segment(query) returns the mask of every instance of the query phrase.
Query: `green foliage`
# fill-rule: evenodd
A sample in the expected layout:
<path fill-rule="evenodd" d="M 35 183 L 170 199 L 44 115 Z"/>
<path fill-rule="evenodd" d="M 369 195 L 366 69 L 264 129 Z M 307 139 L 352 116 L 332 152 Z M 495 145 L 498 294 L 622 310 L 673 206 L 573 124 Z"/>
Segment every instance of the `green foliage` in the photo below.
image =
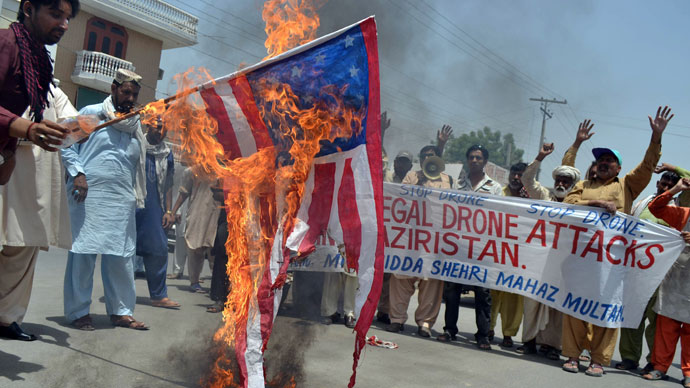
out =
<path fill-rule="evenodd" d="M 468 148 L 475 144 L 479 144 L 488 149 L 490 154 L 489 161 L 505 168 L 510 168 L 511 165 L 522 161 L 524 150 L 520 149 L 515 146 L 513 135 L 509 133 L 502 136 L 500 131 L 492 131 L 489 127 L 485 127 L 481 130 L 468 132 L 452 138 L 446 144 L 443 156 L 446 161 L 450 163 L 465 163 L 466 159 L 465 154 Z M 510 160 L 505 160 L 509 145 L 512 150 Z"/>

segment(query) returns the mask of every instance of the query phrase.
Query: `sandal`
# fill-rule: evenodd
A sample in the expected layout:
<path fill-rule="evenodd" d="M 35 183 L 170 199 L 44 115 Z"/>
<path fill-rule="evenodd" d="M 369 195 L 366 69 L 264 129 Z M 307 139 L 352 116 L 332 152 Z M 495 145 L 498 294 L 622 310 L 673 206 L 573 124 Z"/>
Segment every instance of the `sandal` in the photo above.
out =
<path fill-rule="evenodd" d="M 660 371 L 655 369 L 646 374 L 642 375 L 642 378 L 646 380 L 654 381 L 659 380 L 667 380 L 668 376 L 664 373 Z"/>
<path fill-rule="evenodd" d="M 591 361 L 591 356 L 588 350 L 584 349 L 578 359 L 582 362 L 587 362 Z"/>
<path fill-rule="evenodd" d="M 574 373 L 578 373 L 579 371 L 579 361 L 576 359 L 571 358 L 565 362 L 562 367 L 563 370 L 567 372 Z"/>
<path fill-rule="evenodd" d="M 560 360 L 560 356 L 561 352 L 558 349 L 551 347 L 547 352 L 545 356 L 547 359 L 552 360 Z"/>
<path fill-rule="evenodd" d="M 516 350 L 517 353 L 522 354 L 528 355 L 535 354 L 538 352 L 536 348 L 534 346 L 530 346 L 526 344 L 523 345 L 518 347 Z"/>
<path fill-rule="evenodd" d="M 511 337 L 507 336 L 502 340 L 501 347 L 509 348 L 513 347 L 514 343 Z"/>
<path fill-rule="evenodd" d="M 178 303 L 169 299 L 170 298 L 166 297 L 165 298 L 158 300 L 151 300 L 151 304 L 153 307 L 157 307 L 171 309 L 179 309 L 181 305 Z"/>
<path fill-rule="evenodd" d="M 490 343 L 487 338 L 484 338 L 477 341 L 477 347 L 481 350 L 488 351 L 492 350 Z"/>
<path fill-rule="evenodd" d="M 591 363 L 585 372 L 586 375 L 594 377 L 602 377 L 604 374 L 604 370 L 602 365 L 595 363 Z"/>
<path fill-rule="evenodd" d="M 73 327 L 80 330 L 87 331 L 94 331 L 95 329 L 91 318 L 88 314 L 86 315 L 81 317 L 75 320 L 71 323 Z"/>
<path fill-rule="evenodd" d="M 136 330 L 147 330 L 150 328 L 142 322 L 136 320 L 131 316 L 127 316 L 111 315 L 110 318 L 112 324 L 117 327 L 121 327 L 130 328 Z"/>
<path fill-rule="evenodd" d="M 447 332 L 444 332 L 444 333 L 436 337 L 437 341 L 444 342 L 450 342 L 451 340 L 454 341 L 457 339 L 456 336 Z"/>
<path fill-rule="evenodd" d="M 615 368 L 619 370 L 636 370 L 639 366 L 639 364 L 629 359 L 623 359 L 622 362 L 615 364 Z"/>
<path fill-rule="evenodd" d="M 211 313 L 218 313 L 222 312 L 224 307 L 223 304 L 219 303 L 214 303 L 213 305 L 209 306 L 206 308 L 206 312 Z"/>

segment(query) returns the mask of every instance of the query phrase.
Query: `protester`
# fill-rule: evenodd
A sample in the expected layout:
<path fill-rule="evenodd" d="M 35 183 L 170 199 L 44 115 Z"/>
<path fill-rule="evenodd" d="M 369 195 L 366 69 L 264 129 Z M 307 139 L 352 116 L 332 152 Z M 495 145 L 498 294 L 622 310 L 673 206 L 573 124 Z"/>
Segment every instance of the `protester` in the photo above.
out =
<path fill-rule="evenodd" d="M 653 347 L 656 328 L 656 313 L 652 310 L 657 298 L 657 291 L 650 298 L 639 326 L 633 329 L 629 328 L 622 328 L 619 345 L 619 351 L 623 360 L 614 366 L 620 370 L 633 370 L 638 368 L 640 359 L 642 354 L 642 337 L 644 336 L 650 353 L 646 356 L 647 362 L 641 373 L 649 373 L 653 368 L 651 362 L 651 351 Z M 673 187 L 681 179 L 675 172 L 667 171 L 662 175 L 660 179 L 656 184 L 657 192 L 637 202 L 632 209 L 632 215 L 641 219 L 667 226 L 666 222 L 654 216 L 647 207 L 653 199 Z M 644 324 L 649 321 L 648 325 Z"/>
<path fill-rule="evenodd" d="M 442 280 L 412 277 L 394 274 L 390 279 L 390 318 L 391 322 L 385 329 L 390 332 L 403 331 L 405 322 L 408 316 L 407 311 L 410 299 L 415 291 L 415 285 L 418 284 L 418 305 L 415 315 L 415 321 L 418 326 L 418 335 L 427 338 L 431 336 L 431 328 L 435 322 L 440 309 L 443 286 Z M 409 185 L 416 185 L 435 188 L 452 188 L 452 180 L 447 174 L 441 173 L 439 177 L 430 178 L 421 170 L 408 172 L 402 183 Z M 439 157 L 440 152 L 436 146 L 430 145 L 422 148 L 420 152 L 420 164 L 423 168 L 426 159 L 430 157 Z"/>
<path fill-rule="evenodd" d="M 393 171 L 386 170 L 384 174 L 384 182 L 397 183 L 402 183 L 403 179 L 412 168 L 413 156 L 409 151 L 402 150 L 397 155 L 394 161 L 393 167 Z M 381 294 L 378 305 L 377 321 L 387 324 L 391 324 L 389 312 L 390 310 L 389 286 L 391 273 L 385 273 L 383 281 Z"/>
<path fill-rule="evenodd" d="M 180 209 L 178 214 L 175 215 L 175 241 L 174 256 L 172 270 L 167 276 L 168 279 L 182 279 L 187 258 L 187 245 L 185 239 L 186 218 L 188 210 L 189 202 L 185 201 Z M 183 160 L 181 163 L 182 168 L 175 169 L 174 180 L 174 190 L 178 191 L 185 174 L 186 164 Z"/>
<path fill-rule="evenodd" d="M 343 272 L 328 272 L 324 274 L 324 282 L 321 303 L 321 308 L 322 322 L 325 324 L 334 324 L 340 322 L 341 315 L 338 311 L 338 301 L 342 293 L 343 303 L 342 315 L 344 325 L 349 328 L 354 328 L 356 321 L 354 309 L 355 309 L 355 296 L 358 285 L 358 281 L 356 272 L 347 268 L 347 262 L 344 255 L 341 252 L 341 256 L 345 264 Z"/>
<path fill-rule="evenodd" d="M 686 245 L 684 250 L 669 271 L 659 287 L 658 296 L 653 309 L 658 315 L 656 321 L 656 330 L 651 358 L 652 370 L 642 376 L 648 380 L 657 380 L 666 378 L 666 373 L 672 362 L 679 339 L 681 346 L 681 361 L 680 365 L 684 378 L 682 383 L 685 388 L 690 388 L 690 283 L 688 279 L 690 275 L 690 225 L 690 208 L 673 206 L 669 204 L 675 194 L 681 191 L 688 192 L 690 188 L 690 179 L 684 178 L 669 190 L 658 196 L 649 204 L 649 209 L 653 215 L 662 219 L 672 227 L 680 231 Z"/>
<path fill-rule="evenodd" d="M 412 168 L 413 164 L 413 156 L 409 151 L 403 150 L 397 153 L 397 155 L 393 163 L 393 170 L 386 170 L 386 174 L 384 176 L 384 182 L 397 183 L 402 183 L 403 179 Z"/>
<path fill-rule="evenodd" d="M 27 309 L 31 294 L 34 272 L 39 250 L 47 250 L 49 246 L 58 246 L 65 249 L 71 249 L 71 239 L 66 195 L 63 183 L 63 172 L 59 154 L 46 151 L 28 141 L 19 140 L 15 157 L 18 164 L 23 167 L 21 173 L 13 174 L 8 183 L 0 189 L 0 243 L 2 247 L 0 254 L 0 336 L 10 338 L 24 340 L 35 340 L 35 335 L 24 333 L 20 327 Z M 76 116 L 78 113 L 61 89 L 51 86 L 52 93 L 48 98 L 49 107 L 44 110 L 44 119 L 52 121 Z M 30 116 L 28 109 L 24 117 Z"/>
<path fill-rule="evenodd" d="M 200 285 L 200 275 L 203 268 L 204 261 L 208 259 L 211 272 L 213 268 L 213 258 L 211 253 L 216 235 L 218 222 L 219 206 L 214 200 L 211 185 L 215 183 L 215 179 L 211 177 L 200 168 L 195 166 L 185 169 L 177 200 L 171 212 L 164 215 L 164 227 L 170 227 L 175 221 L 175 216 L 182 205 L 189 198 L 189 206 L 186 219 L 185 238 L 187 248 L 190 288 L 191 292 L 204 292 Z"/>
<path fill-rule="evenodd" d="M 659 173 L 670 172 L 677 174 L 681 178 L 690 178 L 690 171 L 680 167 L 672 165 L 668 163 L 662 163 L 655 168 L 655 173 Z M 690 192 L 684 190 L 677 198 L 676 206 L 686 207 L 690 207 Z"/>
<path fill-rule="evenodd" d="M 501 346 L 509 348 L 513 346 L 513 342 L 512 337 L 516 335 L 519 330 L 522 319 L 523 305 L 523 298 L 521 295 L 498 290 L 491 290 L 491 321 L 489 335 L 492 338 L 499 313 L 501 317 L 503 339 Z M 505 196 L 525 198 L 529 196 L 522 183 L 521 178 L 528 164 L 520 162 L 510 166 L 509 185 L 503 188 L 502 193 Z"/>
<path fill-rule="evenodd" d="M 489 151 L 481 145 L 472 145 L 466 152 L 466 164 L 467 174 L 464 175 L 464 179 L 457 179 L 456 190 L 475 192 L 494 195 L 501 195 L 502 189 L 501 185 L 485 173 L 484 169 L 489 159 Z M 491 295 L 489 289 L 477 286 L 471 286 L 474 292 L 475 317 L 477 329 L 475 336 L 479 349 L 486 350 L 491 350 L 489 335 L 491 312 Z M 444 342 L 455 340 L 458 332 L 457 324 L 461 295 L 464 287 L 469 287 L 458 283 L 444 282 L 443 297 L 446 305 L 444 333 L 438 336 L 437 340 Z"/>
<path fill-rule="evenodd" d="M 649 182 L 655 167 L 660 157 L 662 134 L 672 116 L 669 107 L 659 108 L 655 119 L 649 118 L 652 134 L 648 148 L 642 162 L 621 179 L 618 178 L 622 163 L 619 151 L 607 148 L 594 148 L 592 152 L 597 161 L 597 182 L 579 181 L 563 202 L 572 204 L 599 207 L 612 214 L 618 211 L 630 214 L 633 200 L 641 193 Z M 569 359 L 563 366 L 564 371 L 577 373 L 579 369 L 578 357 L 586 347 L 591 351 L 591 363 L 586 371 L 587 375 L 599 377 L 604 375 L 603 366 L 610 364 L 616 341 L 617 329 L 592 325 L 593 335 L 587 339 L 587 323 L 574 317 L 566 315 L 563 321 L 563 355 Z"/>
<path fill-rule="evenodd" d="M 143 263 L 152 306 L 166 308 L 179 308 L 180 304 L 168 298 L 166 280 L 166 276 L 168 260 L 168 244 L 167 237 L 163 224 L 163 215 L 168 212 L 172 204 L 172 182 L 174 171 L 174 161 L 172 152 L 163 140 L 166 134 L 159 121 L 158 125 L 148 125 L 145 139 L 146 157 L 146 196 L 144 208 L 136 209 L 137 254 L 143 258 Z"/>
<path fill-rule="evenodd" d="M 522 339 L 523 345 L 515 349 L 520 354 L 537 354 L 537 344 L 541 345 L 546 357 L 558 361 L 561 349 L 562 321 L 562 313 L 530 298 L 523 298 L 523 326 Z M 562 202 L 567 194 L 580 179 L 580 171 L 573 167 L 563 165 L 555 168 L 552 173 L 554 184 L 553 190 L 548 189 L 536 181 L 536 176 L 544 159 L 554 151 L 554 143 L 545 143 L 534 161 L 529 164 L 522 175 L 521 180 L 530 198 L 541 200 L 548 200 L 556 202 Z"/>
<path fill-rule="evenodd" d="M 224 193 L 221 184 L 211 188 L 213 194 L 213 198 L 220 208 L 218 219 L 217 230 L 211 254 L 214 258 L 210 291 L 209 293 L 210 299 L 214 302 L 211 306 L 207 307 L 207 312 L 214 313 L 222 312 L 229 293 L 229 278 L 227 272 L 227 263 L 228 259 L 227 252 L 225 245 L 228 239 L 228 225 L 227 216 L 224 204 Z"/>
<path fill-rule="evenodd" d="M 71 194 L 69 202 L 72 236 L 72 248 L 69 252 L 64 284 L 64 310 L 66 318 L 77 328 L 83 330 L 95 330 L 89 313 L 93 283 L 93 274 L 97 255 L 101 255 L 101 271 L 105 294 L 106 310 L 113 325 L 145 331 L 149 326 L 132 318 L 136 300 L 133 266 L 133 258 L 136 252 L 136 229 L 135 208 L 144 206 L 146 195 L 145 163 L 146 159 L 145 141 L 138 116 L 133 116 L 92 133 L 86 141 L 62 150 L 62 159 L 67 172 L 67 192 Z M 102 104 L 89 105 L 80 111 L 80 115 L 98 115 L 110 120 L 121 114 L 130 112 L 138 100 L 141 77 L 132 71 L 119 69 L 111 86 L 111 93 Z"/>
<path fill-rule="evenodd" d="M 76 16 L 79 10 L 79 0 L 21 0 L 16 22 L 12 23 L 9 29 L 0 30 L 0 98 L 0 184 L 6 184 L 16 165 L 15 153 L 17 146 L 17 139 L 24 138 L 49 151 L 56 151 L 55 145 L 59 145 L 66 135 L 66 129 L 52 121 L 44 120 L 44 110 L 48 104 L 48 97 L 53 76 L 52 60 L 45 46 L 57 44 L 68 29 L 69 20 Z M 20 117 L 28 107 L 32 120 Z M 0 272 L 5 273 L 5 268 L 1 268 Z"/>

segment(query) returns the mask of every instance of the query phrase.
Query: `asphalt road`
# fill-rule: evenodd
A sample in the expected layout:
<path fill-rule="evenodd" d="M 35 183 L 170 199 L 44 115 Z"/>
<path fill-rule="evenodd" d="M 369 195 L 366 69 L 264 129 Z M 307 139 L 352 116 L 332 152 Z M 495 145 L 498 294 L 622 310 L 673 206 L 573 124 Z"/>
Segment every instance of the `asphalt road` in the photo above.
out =
<path fill-rule="evenodd" d="M 102 283 L 98 266 L 94 278 L 94 299 L 91 310 L 97 331 L 83 332 L 70 327 L 63 317 L 62 287 L 67 252 L 54 248 L 39 255 L 31 303 L 23 326 L 26 331 L 39 335 L 40 340 L 28 343 L 0 339 L 0 387 L 119 387 L 197 387 L 207 374 L 214 354 L 209 345 L 221 318 L 220 314 L 205 313 L 205 308 L 210 302 L 206 295 L 187 292 L 188 280 L 173 280 L 168 283 L 170 297 L 183 305 L 178 311 L 150 307 L 145 280 L 137 279 L 137 302 L 135 317 L 151 326 L 149 332 L 112 327 L 105 313 Z M 400 348 L 392 350 L 368 346 L 361 358 L 357 376 L 357 387 L 557 387 L 561 388 L 630 387 L 677 387 L 681 377 L 678 367 L 679 351 L 669 374 L 672 380 L 650 383 L 633 374 L 609 368 L 603 379 L 560 371 L 561 363 L 538 356 L 521 356 L 512 349 L 501 349 L 496 343 L 492 352 L 478 351 L 470 340 L 474 331 L 474 313 L 467 303 L 461 309 L 460 340 L 449 345 L 417 337 L 415 326 L 407 325 L 405 332 L 398 334 L 389 333 L 375 323 L 369 334 L 398 344 Z M 304 295 L 295 291 L 295 284 L 278 318 L 267 356 L 267 369 L 271 376 L 282 370 L 297 376 L 299 387 L 346 387 L 350 377 L 354 336 L 344 325 L 322 325 L 307 303 L 299 303 L 291 295 Z M 435 334 L 443 329 L 443 309 L 434 328 Z M 614 363 L 621 358 L 616 351 Z M 208 278 L 203 286 L 211 286 Z M 413 315 L 414 302 L 409 311 Z"/>

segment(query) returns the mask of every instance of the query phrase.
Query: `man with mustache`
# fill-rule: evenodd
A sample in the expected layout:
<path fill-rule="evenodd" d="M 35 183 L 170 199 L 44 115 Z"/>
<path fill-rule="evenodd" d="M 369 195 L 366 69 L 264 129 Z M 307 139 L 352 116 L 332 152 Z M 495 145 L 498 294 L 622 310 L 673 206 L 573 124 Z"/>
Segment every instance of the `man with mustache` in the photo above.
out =
<path fill-rule="evenodd" d="M 603 208 L 606 212 L 614 214 L 617 210 L 630 215 L 633 201 L 644 189 L 649 182 L 661 155 L 661 138 L 669 120 L 673 117 L 668 107 L 659 107 L 655 120 L 649 117 L 652 134 L 649 145 L 642 162 L 622 178 L 617 178 L 621 170 L 622 158 L 618 151 L 608 148 L 594 148 L 592 152 L 597 162 L 597 180 L 593 182 L 588 180 L 579 182 L 565 198 L 565 203 Z M 603 365 L 609 365 L 613 354 L 618 333 L 617 329 L 591 325 L 591 337 L 587 336 L 588 324 L 584 321 L 566 314 L 563 320 L 563 353 L 568 359 L 563 366 L 564 371 L 576 373 L 580 370 L 578 358 L 584 348 L 591 349 L 591 362 L 585 373 L 590 376 L 599 377 L 604 375 Z"/>
<path fill-rule="evenodd" d="M 140 330 L 149 329 L 144 323 L 135 320 L 132 316 L 136 299 L 133 269 L 133 258 L 136 252 L 136 230 L 135 209 L 145 207 L 146 189 L 146 141 L 137 115 L 93 132 L 85 142 L 62 150 L 62 159 L 68 175 L 66 186 L 68 192 L 73 243 L 69 252 L 64 284 L 64 310 L 66 318 L 77 328 L 83 330 L 95 330 L 89 314 L 93 281 L 93 274 L 97 255 L 101 254 L 101 273 L 105 292 L 106 310 L 113 325 Z M 98 115 L 103 122 L 114 119 L 116 115 L 130 112 L 136 104 L 141 86 L 141 77 L 132 71 L 119 69 L 111 86 L 111 93 L 102 104 L 96 104 L 85 107 L 79 113 L 83 115 Z"/>
<path fill-rule="evenodd" d="M 59 202 L 60 195 L 47 195 L 43 198 L 26 198 L 31 193 L 45 193 L 50 190 L 50 180 L 46 181 L 45 177 L 56 176 L 51 169 L 53 157 L 40 158 L 42 150 L 34 149 L 31 143 L 48 151 L 55 151 L 54 145 L 59 145 L 67 130 L 54 122 L 60 116 L 74 110 L 64 93 L 54 88 L 51 58 L 44 45 L 55 45 L 67 30 L 69 21 L 79 10 L 79 0 L 24 0 L 20 2 L 16 23 L 12 23 L 9 29 L 0 30 L 0 185 L 7 184 L 16 166 L 22 170 L 13 182 L 21 187 L 3 187 L 2 206 L 16 211 L 5 211 L 1 218 L 3 233 L 0 249 L 0 337 L 33 342 L 38 337 L 24 332 L 20 327 L 30 299 L 34 270 L 39 249 L 57 241 L 48 238 L 49 225 L 43 222 Z M 19 152 L 20 163 L 15 155 L 18 145 L 18 139 L 28 138 Z M 40 214 L 35 214 L 39 205 L 47 205 Z M 8 190 L 17 195 L 8 200 Z M 31 209 L 30 215 L 21 211 Z M 46 112 L 48 120 L 43 120 Z"/>
<path fill-rule="evenodd" d="M 562 313 L 530 298 L 523 298 L 523 310 L 524 314 L 522 340 L 524 345 L 517 348 L 517 352 L 523 354 L 537 354 L 537 343 L 541 344 L 546 353 L 546 357 L 553 360 L 558 360 L 561 346 L 562 318 Z M 534 161 L 527 167 L 522 176 L 522 182 L 530 198 L 541 200 L 550 200 L 556 202 L 562 202 L 568 193 L 580 179 L 580 171 L 572 166 L 561 165 L 553 170 L 554 188 L 550 190 L 540 184 L 535 178 L 543 160 L 554 151 L 554 143 L 545 143 Z"/>

